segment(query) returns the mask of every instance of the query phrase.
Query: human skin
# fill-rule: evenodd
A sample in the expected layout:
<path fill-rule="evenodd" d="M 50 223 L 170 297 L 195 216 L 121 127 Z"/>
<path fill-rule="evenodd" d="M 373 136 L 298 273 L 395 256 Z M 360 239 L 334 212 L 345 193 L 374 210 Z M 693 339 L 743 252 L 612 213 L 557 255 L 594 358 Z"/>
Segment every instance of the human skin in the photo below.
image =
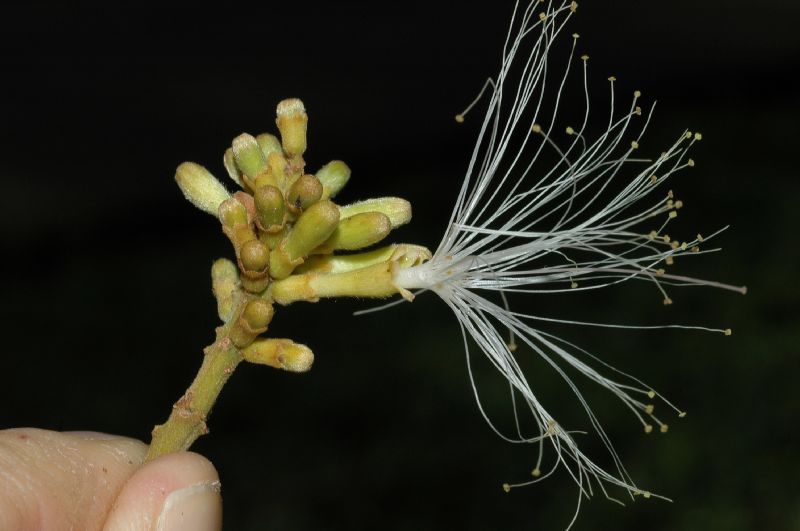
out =
<path fill-rule="evenodd" d="M 70 530 L 137 531 L 191 529 L 201 531 L 221 529 L 221 500 L 218 474 L 212 464 L 205 458 L 193 452 L 176 452 L 143 464 L 148 447 L 138 440 L 95 432 L 56 432 L 31 428 L 0 430 L 0 529 L 50 531 Z"/>

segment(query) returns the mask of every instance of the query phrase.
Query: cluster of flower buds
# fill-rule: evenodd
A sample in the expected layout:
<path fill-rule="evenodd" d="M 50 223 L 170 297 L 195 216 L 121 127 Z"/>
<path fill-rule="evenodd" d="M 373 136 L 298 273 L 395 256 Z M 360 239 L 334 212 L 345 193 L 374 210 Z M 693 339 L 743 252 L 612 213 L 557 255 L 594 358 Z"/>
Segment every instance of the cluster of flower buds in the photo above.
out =
<path fill-rule="evenodd" d="M 396 269 L 417 265 L 431 257 L 427 249 L 413 245 L 393 245 L 361 253 L 351 253 L 379 243 L 395 228 L 411 220 L 411 206 L 407 201 L 394 197 L 377 198 L 342 206 L 331 201 L 350 179 L 351 170 L 344 162 L 336 160 L 324 165 L 314 174 L 306 173 L 304 155 L 307 144 L 307 113 L 300 99 L 286 99 L 278 104 L 276 122 L 281 138 L 266 133 L 255 136 L 242 134 L 235 138 L 222 159 L 228 175 L 242 189 L 232 194 L 204 167 L 188 161 L 177 168 L 176 179 L 186 198 L 197 207 L 217 217 L 235 250 L 236 263 L 221 258 L 212 266 L 212 282 L 220 319 L 231 325 L 228 335 L 246 360 L 294 371 L 308 371 L 314 356 L 308 348 L 284 339 L 260 339 L 274 315 L 273 302 L 284 305 L 297 301 L 316 301 L 322 297 L 385 297 L 398 293 L 411 296 L 393 283 Z"/>

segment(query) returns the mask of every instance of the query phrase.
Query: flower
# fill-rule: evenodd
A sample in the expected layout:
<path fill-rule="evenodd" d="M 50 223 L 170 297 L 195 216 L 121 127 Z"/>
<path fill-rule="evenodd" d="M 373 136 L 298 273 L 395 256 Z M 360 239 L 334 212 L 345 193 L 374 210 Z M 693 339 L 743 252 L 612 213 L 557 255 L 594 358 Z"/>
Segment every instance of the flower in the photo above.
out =
<path fill-rule="evenodd" d="M 530 1 L 523 10 L 517 2 L 504 48 L 502 64 L 496 79 L 487 81 L 483 91 L 491 87 L 488 108 L 454 209 L 442 239 L 431 259 L 421 264 L 396 270 L 394 280 L 400 290 L 432 290 L 453 310 L 461 326 L 469 364 L 469 336 L 512 387 L 512 397 L 519 397 L 535 418 L 536 435 L 503 434 L 487 416 L 472 380 L 480 411 L 493 430 L 510 442 L 539 444 L 539 457 L 531 481 L 504 486 L 505 490 L 542 480 L 562 464 L 587 498 L 596 484 L 608 498 L 608 484 L 625 489 L 631 495 L 652 496 L 634 484 L 594 413 L 565 368 L 571 368 L 610 391 L 631 410 L 649 434 L 655 427 L 665 432 L 668 425 L 654 415 L 653 398 L 660 397 L 681 416 L 685 414 L 639 380 L 617 370 L 590 353 L 539 328 L 538 323 L 556 322 L 620 328 L 694 328 L 730 335 L 730 330 L 691 326 L 627 326 L 559 320 L 516 312 L 507 303 L 505 293 L 559 293 L 600 289 L 633 280 L 648 281 L 662 293 L 664 305 L 672 302 L 666 289 L 675 285 L 703 285 L 745 292 L 744 288 L 667 273 L 666 268 L 678 256 L 710 252 L 699 247 L 717 233 L 683 242 L 671 239 L 664 231 L 683 205 L 665 186 L 674 174 L 695 164 L 686 154 L 702 134 L 685 131 L 656 159 L 634 158 L 654 110 L 641 111 L 639 90 L 621 112 L 617 107 L 614 77 L 609 78 L 611 93 L 608 123 L 598 135 L 591 132 L 587 71 L 588 56 L 576 57 L 578 35 L 573 33 L 567 66 L 553 65 L 552 50 L 578 6 L 575 2 L 549 3 Z M 606 471 L 581 451 L 574 437 L 553 416 L 536 396 L 514 355 L 518 340 L 537 354 L 563 378 L 587 412 L 590 423 L 612 456 L 614 471 Z M 580 69 L 583 88 L 579 124 L 563 123 L 567 83 Z M 548 443 L 557 453 L 553 469 L 542 474 L 542 447 Z M 456 120 L 461 123 L 483 93 Z"/>

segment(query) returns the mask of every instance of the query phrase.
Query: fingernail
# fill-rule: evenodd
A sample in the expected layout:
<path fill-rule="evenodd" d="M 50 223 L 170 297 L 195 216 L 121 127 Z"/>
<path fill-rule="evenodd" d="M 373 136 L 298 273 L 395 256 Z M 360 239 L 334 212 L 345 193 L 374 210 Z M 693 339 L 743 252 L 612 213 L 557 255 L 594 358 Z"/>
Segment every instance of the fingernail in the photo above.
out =
<path fill-rule="evenodd" d="M 173 492 L 166 498 L 156 526 L 157 531 L 177 531 L 182 530 L 205 531 L 216 531 L 221 529 L 221 519 L 222 513 L 220 492 L 221 486 L 219 481 L 198 483 Z"/>

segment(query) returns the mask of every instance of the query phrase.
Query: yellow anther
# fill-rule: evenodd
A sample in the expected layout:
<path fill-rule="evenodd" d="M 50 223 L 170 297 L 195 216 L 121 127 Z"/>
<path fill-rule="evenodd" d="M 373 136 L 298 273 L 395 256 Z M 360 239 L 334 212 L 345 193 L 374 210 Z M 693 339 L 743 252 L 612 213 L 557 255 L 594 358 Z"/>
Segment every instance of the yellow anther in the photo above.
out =
<path fill-rule="evenodd" d="M 683 411 L 682 411 L 678 413 L 678 417 L 680 418 L 684 418 L 687 414 L 687 412 Z"/>
<path fill-rule="evenodd" d="M 631 144 L 631 148 L 634 149 L 638 149 L 639 145 L 637 141 L 632 141 Z"/>
<path fill-rule="evenodd" d="M 531 473 L 532 476 L 534 477 L 538 477 L 541 475 L 541 471 L 538 467 L 534 469 L 533 469 Z"/>
<path fill-rule="evenodd" d="M 732 329 L 728 328 L 724 330 L 724 334 L 727 336 L 731 336 L 732 334 Z"/>
<path fill-rule="evenodd" d="M 682 242 L 680 246 L 681 248 L 681 250 L 685 251 L 687 248 L 687 242 Z"/>
<path fill-rule="evenodd" d="M 547 18 L 547 17 L 546 13 L 542 12 L 540 12 L 539 15 L 539 19 L 544 22 Z"/>
<path fill-rule="evenodd" d="M 668 208 L 672 208 L 674 207 L 674 203 L 673 200 L 669 199 L 668 201 L 667 199 L 667 206 Z"/>
<path fill-rule="evenodd" d="M 653 185 L 657 183 L 658 177 L 655 175 L 651 175 L 650 177 L 650 181 Z"/>
<path fill-rule="evenodd" d="M 695 162 L 692 158 L 688 159 L 687 164 L 689 167 L 693 167 L 695 166 Z"/>
<path fill-rule="evenodd" d="M 578 6 L 577 2 L 573 1 L 570 4 L 569 8 L 572 13 L 575 13 L 577 10 Z"/>
<path fill-rule="evenodd" d="M 668 235 L 664 235 L 663 234 L 662 239 L 664 243 L 669 243 L 670 241 L 670 236 Z"/>
<path fill-rule="evenodd" d="M 613 75 L 608 77 L 608 81 L 613 82 L 614 82 L 618 79 Z"/>
<path fill-rule="evenodd" d="M 656 270 L 656 276 L 663 276 L 665 273 L 666 272 L 665 269 L 661 268 L 660 268 Z"/>
<path fill-rule="evenodd" d="M 455 121 L 458 123 L 463 123 L 465 119 L 463 114 L 458 114 L 456 115 L 455 116 Z"/>
<path fill-rule="evenodd" d="M 639 98 L 640 98 L 642 94 L 641 91 L 637 90 L 635 91 L 634 92 L 634 97 L 638 99 Z"/>
<path fill-rule="evenodd" d="M 571 126 L 567 126 L 566 129 L 566 134 L 568 135 L 572 135 L 576 132 L 574 130 Z"/>
<path fill-rule="evenodd" d="M 666 266 L 667 265 L 672 265 L 674 264 L 674 260 L 672 256 L 667 256 L 665 259 Z"/>
<path fill-rule="evenodd" d="M 533 133 L 540 134 L 542 133 L 542 129 L 540 125 L 538 124 L 533 124 L 532 128 L 531 129 Z"/>
<path fill-rule="evenodd" d="M 585 61 L 584 62 L 588 61 L 589 57 L 589 55 L 585 54 L 581 56 L 581 60 Z"/>
<path fill-rule="evenodd" d="M 578 287 L 578 284 L 576 282 L 572 281 L 570 285 L 571 288 L 573 289 Z"/>
<path fill-rule="evenodd" d="M 674 205 L 676 209 L 678 209 L 682 208 L 683 204 L 684 203 L 680 200 L 676 200 Z"/>
<path fill-rule="evenodd" d="M 667 424 L 662 424 L 660 427 L 660 432 L 663 433 L 667 433 L 669 428 Z"/>
<path fill-rule="evenodd" d="M 648 491 L 643 491 L 642 494 L 644 498 L 649 499 L 651 497 L 651 493 Z"/>
<path fill-rule="evenodd" d="M 703 236 L 702 235 L 698 233 L 696 237 L 696 238 L 698 242 L 703 242 L 704 240 Z"/>
<path fill-rule="evenodd" d="M 512 353 L 516 351 L 518 349 L 518 345 L 515 343 L 508 343 L 507 346 L 508 350 Z"/>
<path fill-rule="evenodd" d="M 703 140 L 702 139 L 702 134 L 698 132 L 697 131 L 694 135 L 694 139 L 697 141 Z"/>
<path fill-rule="evenodd" d="M 654 230 L 652 230 L 648 235 L 649 239 L 654 240 L 657 236 L 657 232 Z"/>
<path fill-rule="evenodd" d="M 656 394 L 655 391 L 651 390 L 650 389 L 647 393 L 647 396 L 651 399 L 655 398 Z"/>
<path fill-rule="evenodd" d="M 573 33 L 572 35 L 573 39 L 578 39 L 580 37 L 578 33 Z"/>
<path fill-rule="evenodd" d="M 700 247 L 698 246 L 693 246 L 690 250 L 692 251 L 690 252 L 696 253 L 700 251 Z"/>
<path fill-rule="evenodd" d="M 676 241 L 672 241 L 670 244 L 671 248 L 674 250 L 675 250 L 679 247 L 679 243 Z"/>
<path fill-rule="evenodd" d="M 667 197 L 670 199 L 674 198 L 674 195 L 673 190 L 668 190 L 668 191 Z"/>
<path fill-rule="evenodd" d="M 502 486 L 503 490 L 507 493 L 509 493 L 511 489 L 511 487 L 509 484 L 505 483 Z"/>
<path fill-rule="evenodd" d="M 685 134 L 685 138 L 688 139 L 692 137 L 692 133 L 691 131 L 687 131 Z"/>
<path fill-rule="evenodd" d="M 642 114 L 642 110 L 640 106 L 636 106 L 634 110 L 634 114 L 641 116 Z"/>
<path fill-rule="evenodd" d="M 670 219 L 675 219 L 673 218 L 677 217 L 677 211 L 673 211 L 675 210 L 671 211 L 670 211 L 668 215 Z"/>
<path fill-rule="evenodd" d="M 670 305 L 673 303 L 672 299 L 668 297 L 666 297 L 663 299 L 663 303 L 665 306 Z"/>
<path fill-rule="evenodd" d="M 654 409 L 654 405 L 652 404 L 647 404 L 646 406 L 645 404 L 644 410 L 646 413 L 646 414 L 650 415 L 653 413 Z"/>
<path fill-rule="evenodd" d="M 653 426 L 649 424 L 646 424 L 644 427 L 644 431 L 648 434 L 652 432 L 653 428 Z"/>

